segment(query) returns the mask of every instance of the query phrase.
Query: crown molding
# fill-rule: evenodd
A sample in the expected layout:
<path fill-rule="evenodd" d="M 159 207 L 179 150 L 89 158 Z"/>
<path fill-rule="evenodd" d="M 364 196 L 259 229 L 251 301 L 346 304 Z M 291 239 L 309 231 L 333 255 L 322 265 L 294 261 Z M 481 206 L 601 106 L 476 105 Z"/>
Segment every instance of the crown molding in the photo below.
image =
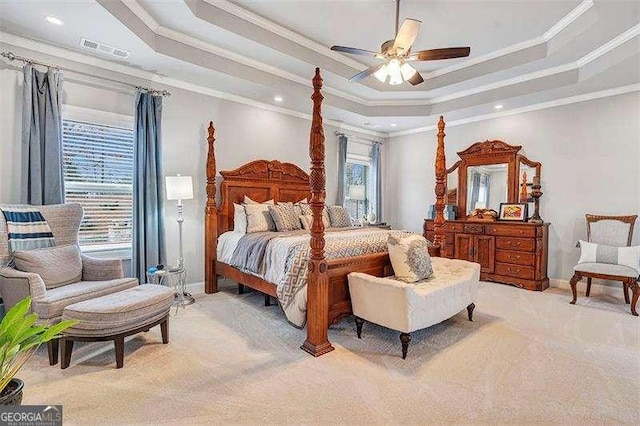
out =
<path fill-rule="evenodd" d="M 509 110 L 486 114 L 450 121 L 446 123 L 447 127 L 451 127 L 494 119 L 508 116 L 526 113 L 551 108 L 603 98 L 615 96 L 640 91 L 640 83 L 637 84 L 627 85 L 600 91 L 592 92 L 578 95 L 530 105 Z M 436 130 L 436 124 L 422 127 L 389 133 L 388 137 L 391 138 Z"/>
<path fill-rule="evenodd" d="M 312 115 L 258 101 L 252 99 L 166 76 L 98 58 L 38 41 L 0 31 L 0 43 L 15 47 L 61 58 L 73 62 L 117 73 L 121 76 L 118 80 L 108 79 L 110 81 L 116 82 L 131 87 L 131 77 L 139 79 L 143 82 L 162 85 L 233 102 L 279 113 L 311 121 Z M 344 123 L 340 121 L 325 119 L 324 124 L 376 137 L 386 138 L 388 134 L 384 132 L 379 132 Z M 63 71 L 68 71 L 81 75 L 88 75 L 81 70 L 77 70 L 72 66 L 62 66 Z M 88 77 L 102 79 L 99 75 L 92 74 Z"/>

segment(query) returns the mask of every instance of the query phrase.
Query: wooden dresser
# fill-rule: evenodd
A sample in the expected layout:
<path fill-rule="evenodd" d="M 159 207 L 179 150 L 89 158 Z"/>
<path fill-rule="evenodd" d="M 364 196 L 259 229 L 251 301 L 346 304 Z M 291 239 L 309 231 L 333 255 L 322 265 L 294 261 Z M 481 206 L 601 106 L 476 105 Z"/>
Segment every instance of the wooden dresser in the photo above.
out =
<path fill-rule="evenodd" d="M 531 223 L 489 222 L 476 222 L 464 220 L 445 221 L 443 227 L 445 236 L 443 249 L 441 253 L 443 257 L 459 259 L 480 263 L 481 267 L 481 279 L 513 285 L 530 290 L 541 291 L 549 287 L 549 280 L 547 276 L 548 250 L 548 223 L 537 224 Z M 430 240 L 434 237 L 434 220 L 424 219 L 424 236 Z"/>

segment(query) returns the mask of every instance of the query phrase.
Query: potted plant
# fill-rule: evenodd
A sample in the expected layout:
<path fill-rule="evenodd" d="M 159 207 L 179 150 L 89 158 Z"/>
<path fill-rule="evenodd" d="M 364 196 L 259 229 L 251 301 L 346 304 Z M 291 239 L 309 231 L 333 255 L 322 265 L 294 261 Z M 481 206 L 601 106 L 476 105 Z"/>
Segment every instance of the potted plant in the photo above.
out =
<path fill-rule="evenodd" d="M 20 369 L 38 348 L 41 344 L 60 337 L 60 333 L 67 328 L 77 323 L 77 321 L 62 321 L 53 325 L 36 325 L 38 317 L 36 313 L 29 313 L 32 298 L 27 297 L 12 307 L 6 314 L 0 323 L 0 405 L 20 405 L 22 398 L 22 393 L 24 384 L 21 380 L 14 377 Z"/>

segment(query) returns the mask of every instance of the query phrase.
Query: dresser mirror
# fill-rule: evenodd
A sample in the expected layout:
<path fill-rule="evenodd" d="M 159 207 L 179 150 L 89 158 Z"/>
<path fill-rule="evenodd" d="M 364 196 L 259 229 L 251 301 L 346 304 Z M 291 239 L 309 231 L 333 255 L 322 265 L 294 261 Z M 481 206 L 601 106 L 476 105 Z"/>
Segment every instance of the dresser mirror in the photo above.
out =
<path fill-rule="evenodd" d="M 507 202 L 508 198 L 508 164 L 507 163 L 497 164 L 470 166 L 467 169 L 467 215 L 475 209 L 492 209 L 498 211 L 501 203 Z"/>
<path fill-rule="evenodd" d="M 457 219 L 465 219 L 476 209 L 490 209 L 498 211 L 501 203 L 509 203 L 528 202 L 532 201 L 530 193 L 533 185 L 540 182 L 541 164 L 531 160 L 519 153 L 522 147 L 510 145 L 500 140 L 487 141 L 475 143 L 465 150 L 458 153 L 460 160 L 454 163 L 447 171 L 447 183 L 446 204 L 457 204 Z"/>

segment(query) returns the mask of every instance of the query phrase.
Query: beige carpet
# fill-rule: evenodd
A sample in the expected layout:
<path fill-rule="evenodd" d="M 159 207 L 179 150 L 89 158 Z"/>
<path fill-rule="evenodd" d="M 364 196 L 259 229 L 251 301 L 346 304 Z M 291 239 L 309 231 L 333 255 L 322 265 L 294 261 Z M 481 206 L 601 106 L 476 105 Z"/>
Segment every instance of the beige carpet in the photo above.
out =
<path fill-rule="evenodd" d="M 305 334 L 285 323 L 278 307 L 264 307 L 261 295 L 252 292 L 239 297 L 232 286 L 215 295 L 199 295 L 198 303 L 180 312 L 170 323 L 171 344 L 162 346 L 158 329 L 127 341 L 124 369 L 116 370 L 114 353 L 108 343 L 77 344 L 69 370 L 48 366 L 45 350 L 41 349 L 18 375 L 26 382 L 24 404 L 63 404 L 65 424 L 98 424 L 313 423 L 535 423 L 635 423 L 640 420 L 640 319 L 631 316 L 619 297 L 580 297 L 578 306 L 569 306 L 570 295 L 564 290 L 550 289 L 540 294 L 498 284 L 481 283 L 474 322 L 468 322 L 465 312 L 430 329 L 414 333 L 407 360 L 401 360 L 398 334 L 367 323 L 361 340 L 357 339 L 351 317 L 329 331 L 336 350 L 316 360 L 298 349 Z"/>

